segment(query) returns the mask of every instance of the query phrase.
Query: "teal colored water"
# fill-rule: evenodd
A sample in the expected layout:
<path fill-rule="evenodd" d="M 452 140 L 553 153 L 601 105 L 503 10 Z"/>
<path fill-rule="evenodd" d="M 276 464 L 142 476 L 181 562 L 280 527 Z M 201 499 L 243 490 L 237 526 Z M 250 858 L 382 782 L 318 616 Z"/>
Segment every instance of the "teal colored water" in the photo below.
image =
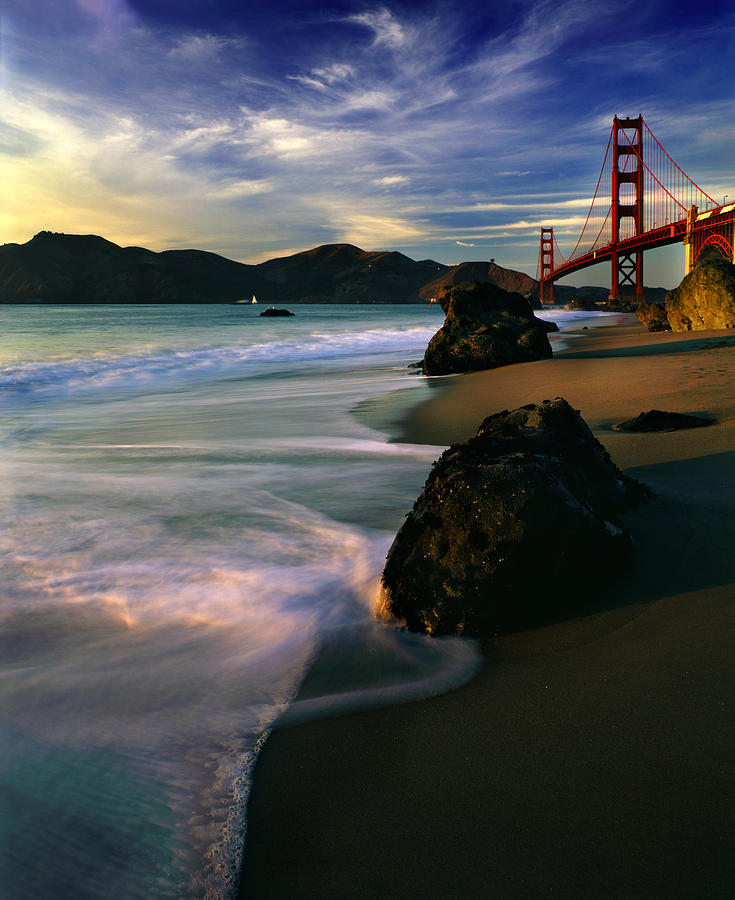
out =
<path fill-rule="evenodd" d="M 310 698 L 309 714 L 337 704 L 431 692 L 469 675 L 477 661 L 471 646 L 459 642 L 426 642 L 373 624 L 370 610 L 387 549 L 441 448 L 392 443 L 350 413 L 363 399 L 410 387 L 421 397 L 422 378 L 410 369 L 444 318 L 433 306 L 299 306 L 293 319 L 260 319 L 258 306 L 0 307 L 0 465 L 2 642 L 0 700 L 3 723 L 0 826 L 0 881 L 10 898 L 138 898 L 228 897 L 242 858 L 249 777 L 257 751 L 275 718 L 290 704 L 321 639 L 326 635 L 347 653 L 379 648 L 381 663 L 349 697 Z"/>

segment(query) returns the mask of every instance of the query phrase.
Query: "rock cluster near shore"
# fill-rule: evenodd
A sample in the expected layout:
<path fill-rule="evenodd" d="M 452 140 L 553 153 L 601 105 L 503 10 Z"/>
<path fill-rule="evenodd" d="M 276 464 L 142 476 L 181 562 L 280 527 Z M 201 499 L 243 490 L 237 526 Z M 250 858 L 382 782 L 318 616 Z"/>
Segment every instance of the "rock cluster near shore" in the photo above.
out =
<path fill-rule="evenodd" d="M 718 250 L 707 248 L 697 264 L 675 289 L 667 293 L 664 304 L 641 303 L 636 311 L 636 315 L 649 331 L 669 331 L 714 330 L 735 328 L 735 265 L 720 254 Z"/>
<path fill-rule="evenodd" d="M 617 513 L 645 497 L 645 489 L 618 470 L 579 414 L 562 398 L 489 416 L 471 441 L 450 447 L 435 464 L 421 494 L 393 542 L 386 561 L 377 612 L 381 618 L 403 622 L 411 630 L 437 635 L 486 635 L 538 625 L 594 600 L 601 584 L 609 583 L 621 571 L 631 542 L 616 522 Z"/>
<path fill-rule="evenodd" d="M 423 371 L 425 375 L 439 375 L 495 368 L 517 362 L 526 362 L 552 357 L 552 352 L 547 336 L 548 325 L 535 317 L 528 300 L 519 294 L 508 292 L 488 282 L 465 282 L 442 290 L 438 298 L 446 317 L 443 326 L 431 339 L 424 358 Z"/>
<path fill-rule="evenodd" d="M 636 315 L 639 320 L 650 332 L 671 331 L 671 327 L 668 320 L 665 308 L 662 304 L 644 302 L 639 304 L 636 310 Z"/>
<path fill-rule="evenodd" d="M 683 280 L 679 286 L 667 295 L 665 307 L 668 321 L 674 331 L 722 329 L 735 327 L 735 265 L 724 258 L 716 250 L 709 255 L 705 255 L 701 260 Z"/>

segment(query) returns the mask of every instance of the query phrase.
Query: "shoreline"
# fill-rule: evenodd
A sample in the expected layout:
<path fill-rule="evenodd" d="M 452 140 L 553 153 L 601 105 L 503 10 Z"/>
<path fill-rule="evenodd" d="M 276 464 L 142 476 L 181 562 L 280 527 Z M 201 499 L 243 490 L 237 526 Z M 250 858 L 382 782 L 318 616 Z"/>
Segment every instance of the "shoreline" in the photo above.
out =
<path fill-rule="evenodd" d="M 550 360 L 442 379 L 426 401 L 407 413 L 400 439 L 445 446 L 474 434 L 485 415 L 562 395 L 579 410 L 619 467 L 648 485 L 657 496 L 623 518 L 636 544 L 630 571 L 604 596 L 590 584 L 590 607 L 571 620 L 503 637 L 485 645 L 485 665 L 475 679 L 441 696 L 274 729 L 255 766 L 240 896 L 245 897 L 638 897 L 732 897 L 735 871 L 731 850 L 734 728 L 731 709 L 735 682 L 730 636 L 735 625 L 735 563 L 732 559 L 735 449 L 735 336 L 728 332 L 648 333 L 635 324 L 595 329 Z M 688 431 L 637 435 L 612 431 L 611 425 L 651 408 L 710 414 L 718 424 Z"/>

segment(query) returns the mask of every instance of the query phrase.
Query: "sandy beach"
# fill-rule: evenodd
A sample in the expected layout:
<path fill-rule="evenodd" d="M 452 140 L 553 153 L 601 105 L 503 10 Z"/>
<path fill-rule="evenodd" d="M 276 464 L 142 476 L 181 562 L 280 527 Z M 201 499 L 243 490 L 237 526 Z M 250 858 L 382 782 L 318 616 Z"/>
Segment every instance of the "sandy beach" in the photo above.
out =
<path fill-rule="evenodd" d="M 624 517 L 635 547 L 631 566 L 611 591 L 602 583 L 589 584 L 589 607 L 572 620 L 496 639 L 482 648 L 487 662 L 474 680 L 449 693 L 423 700 L 279 728 L 270 737 L 256 764 L 241 892 L 243 898 L 492 898 L 521 897 L 722 898 L 735 896 L 735 753 L 735 666 L 732 649 L 735 623 L 735 335 L 730 332 L 648 333 L 629 315 L 617 325 L 581 334 L 553 359 L 431 381 L 431 399 L 406 415 L 395 436 L 399 440 L 445 445 L 473 436 L 485 415 L 561 395 L 579 410 L 619 467 L 648 486 L 656 496 Z M 660 434 L 617 433 L 611 426 L 650 408 L 708 415 L 718 420 L 712 427 Z"/>

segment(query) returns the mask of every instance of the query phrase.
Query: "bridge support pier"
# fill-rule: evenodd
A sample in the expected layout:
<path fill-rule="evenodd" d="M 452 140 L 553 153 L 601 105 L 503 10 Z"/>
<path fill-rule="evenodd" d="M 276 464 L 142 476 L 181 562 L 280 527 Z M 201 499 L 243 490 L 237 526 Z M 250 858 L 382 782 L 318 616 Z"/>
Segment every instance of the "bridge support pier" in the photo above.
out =
<path fill-rule="evenodd" d="M 686 235 L 684 239 L 685 259 L 684 276 L 688 275 L 694 266 L 696 259 L 694 237 L 693 233 L 698 211 L 697 206 L 691 205 L 687 212 L 686 229 Z"/>
<path fill-rule="evenodd" d="M 692 243 L 685 243 L 684 247 L 685 253 L 684 275 L 687 276 L 691 271 L 694 265 L 693 256 L 694 256 L 693 247 Z"/>
<path fill-rule="evenodd" d="M 645 295 L 643 276 L 643 251 L 634 251 L 629 253 L 619 252 L 613 252 L 611 260 L 612 266 L 611 289 L 608 300 L 620 302 L 625 298 L 633 297 L 638 302 L 643 302 Z"/>

